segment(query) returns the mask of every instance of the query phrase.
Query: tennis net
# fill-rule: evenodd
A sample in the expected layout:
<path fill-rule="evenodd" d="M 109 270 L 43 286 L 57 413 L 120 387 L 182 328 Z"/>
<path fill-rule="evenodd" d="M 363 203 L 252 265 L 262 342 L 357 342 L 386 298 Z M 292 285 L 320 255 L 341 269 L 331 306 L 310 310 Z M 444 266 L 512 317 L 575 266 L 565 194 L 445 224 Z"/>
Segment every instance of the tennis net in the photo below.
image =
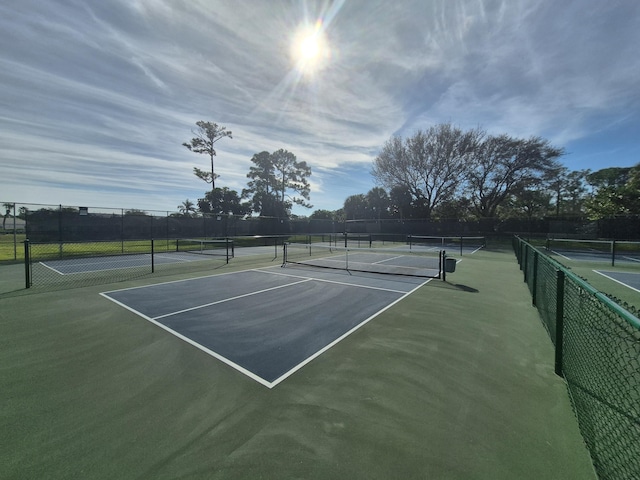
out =
<path fill-rule="evenodd" d="M 295 264 L 322 268 L 395 275 L 413 276 L 431 278 L 442 278 L 444 251 L 425 251 L 415 252 L 402 250 L 371 248 L 341 247 L 313 244 L 285 243 L 283 267 L 289 264 Z"/>
<path fill-rule="evenodd" d="M 234 257 L 234 247 L 233 240 L 227 238 L 225 239 L 213 239 L 209 240 L 199 239 L 176 239 L 176 252 L 192 253 L 195 254 L 224 256 L 228 260 Z"/>
<path fill-rule="evenodd" d="M 365 233 L 353 233 L 347 232 L 343 234 L 344 238 L 344 246 L 347 247 L 351 246 L 359 248 L 360 247 L 372 247 L 372 238 L 371 234 Z"/>
<path fill-rule="evenodd" d="M 486 238 L 483 236 L 424 236 L 408 235 L 407 242 L 410 249 L 425 249 L 455 251 L 463 255 L 463 253 L 472 253 L 477 250 L 483 248 L 486 244 Z"/>

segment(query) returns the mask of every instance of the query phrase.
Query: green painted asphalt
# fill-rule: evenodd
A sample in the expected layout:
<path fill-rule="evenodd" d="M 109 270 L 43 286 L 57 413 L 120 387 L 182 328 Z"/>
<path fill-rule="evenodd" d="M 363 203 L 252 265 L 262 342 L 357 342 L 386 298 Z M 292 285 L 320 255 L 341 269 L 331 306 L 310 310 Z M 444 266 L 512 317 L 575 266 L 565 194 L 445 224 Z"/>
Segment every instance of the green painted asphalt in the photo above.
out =
<path fill-rule="evenodd" d="M 392 307 L 271 390 L 99 295 L 106 290 L 189 277 L 188 271 L 115 284 L 53 291 L 22 291 L 17 266 L 0 266 L 0 288 L 0 299 L 0 478 L 79 478 L 336 479 L 595 479 L 590 459 L 580 435 L 564 382 L 553 373 L 553 347 L 536 313 L 512 252 L 483 251 L 464 257 L 446 283 L 435 279 Z M 239 257 L 216 273 L 273 264 Z"/>

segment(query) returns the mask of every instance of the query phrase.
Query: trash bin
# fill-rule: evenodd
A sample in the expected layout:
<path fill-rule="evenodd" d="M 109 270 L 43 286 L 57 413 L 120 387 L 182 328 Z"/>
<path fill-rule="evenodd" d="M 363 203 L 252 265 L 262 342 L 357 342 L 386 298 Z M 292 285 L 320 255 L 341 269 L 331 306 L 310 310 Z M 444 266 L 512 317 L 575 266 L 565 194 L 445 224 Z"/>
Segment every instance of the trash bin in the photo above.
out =
<path fill-rule="evenodd" d="M 445 260 L 445 272 L 448 273 L 453 273 L 455 272 L 456 264 L 456 259 L 454 258 L 446 257 Z"/>

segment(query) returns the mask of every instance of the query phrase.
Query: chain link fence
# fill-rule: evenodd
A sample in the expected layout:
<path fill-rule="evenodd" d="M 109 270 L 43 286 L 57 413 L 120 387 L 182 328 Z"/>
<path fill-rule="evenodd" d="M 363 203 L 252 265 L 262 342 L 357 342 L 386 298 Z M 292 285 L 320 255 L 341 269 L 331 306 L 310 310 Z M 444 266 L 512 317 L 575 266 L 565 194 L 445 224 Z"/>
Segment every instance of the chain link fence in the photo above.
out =
<path fill-rule="evenodd" d="M 174 239 L 176 240 L 136 240 L 69 242 L 38 242 L 24 241 L 25 288 L 44 286 L 48 288 L 65 287 L 75 287 L 123 281 L 146 276 L 158 271 L 168 273 L 186 269 L 190 272 L 209 271 L 229 262 L 234 255 L 234 243 L 231 239 L 215 240 Z"/>
<path fill-rule="evenodd" d="M 515 236 L 513 246 L 535 305 L 554 344 L 556 373 L 565 378 L 583 437 L 590 451 L 595 468 L 600 478 L 610 480 L 640 478 L 640 320 L 636 316 L 527 242 Z"/>
<path fill-rule="evenodd" d="M 401 237 L 409 235 L 460 236 L 485 236 L 489 242 L 502 238 L 508 239 L 514 234 L 529 238 L 553 236 L 567 238 L 635 240 L 640 238 L 640 216 L 614 217 L 597 221 L 591 221 L 581 217 L 531 219 L 527 218 L 443 219 L 366 219 L 348 220 L 223 215 L 186 212 L 74 206 L 1 202 L 2 224 L 0 231 L 0 262 L 22 261 L 22 242 L 27 238 L 33 242 L 112 241 L 188 238 L 217 238 L 262 235 L 361 233 Z"/>
<path fill-rule="evenodd" d="M 144 276 L 153 273 L 153 249 L 152 242 L 147 240 L 136 241 L 66 242 L 44 243 L 25 240 L 24 244 L 26 289 L 35 286 L 62 287 L 85 286 L 109 282 L 123 281 Z"/>
<path fill-rule="evenodd" d="M 323 219 L 265 217 L 186 213 L 162 211 L 55 205 L 27 204 L 4 202 L 2 227 L 0 231 L 0 262 L 19 262 L 24 260 L 23 242 L 27 239 L 35 243 L 91 242 L 123 242 L 137 240 L 173 240 L 179 238 L 212 239 L 229 237 L 291 235 L 302 234 L 332 234 L 344 231 L 344 224 L 336 221 Z"/>

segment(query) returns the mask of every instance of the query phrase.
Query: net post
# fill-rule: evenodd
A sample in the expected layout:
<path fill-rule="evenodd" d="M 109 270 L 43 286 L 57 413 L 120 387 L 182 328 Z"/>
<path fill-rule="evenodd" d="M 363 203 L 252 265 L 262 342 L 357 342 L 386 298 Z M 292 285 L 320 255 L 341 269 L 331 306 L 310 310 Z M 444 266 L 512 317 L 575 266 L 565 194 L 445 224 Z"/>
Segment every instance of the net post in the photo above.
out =
<path fill-rule="evenodd" d="M 565 275 L 564 271 L 560 269 L 556 271 L 556 323 L 556 328 L 555 335 L 556 339 L 555 346 L 555 374 L 563 378 L 563 353 L 564 309 L 564 299 Z"/>
<path fill-rule="evenodd" d="M 616 241 L 614 238 L 611 243 L 611 265 L 612 267 L 615 266 L 615 262 L 616 246 Z"/>
<path fill-rule="evenodd" d="M 226 256 L 226 262 L 228 265 L 229 261 L 229 254 L 230 250 L 229 245 L 229 238 L 227 237 L 225 237 Z"/>
<path fill-rule="evenodd" d="M 284 268 L 286 264 L 287 260 L 287 248 L 288 244 L 287 242 L 283 242 L 283 261 L 281 267 Z"/>
<path fill-rule="evenodd" d="M 463 241 L 464 237 L 462 236 L 460 236 L 460 256 L 464 255 L 463 254 Z"/>
<path fill-rule="evenodd" d="M 407 239 L 409 246 L 409 250 L 413 249 L 412 248 L 412 237 L 410 233 L 407 238 Z"/>
<path fill-rule="evenodd" d="M 154 255 L 155 251 L 154 239 L 152 237 L 151 242 L 151 273 L 155 273 L 155 259 Z"/>
<path fill-rule="evenodd" d="M 445 267 L 446 257 L 446 252 L 445 250 L 441 250 L 439 256 L 439 271 L 441 275 L 443 281 L 446 281 L 446 271 Z"/>
<path fill-rule="evenodd" d="M 24 248 L 25 270 L 25 288 L 31 288 L 30 267 L 30 243 L 28 239 L 24 239 Z"/>
<path fill-rule="evenodd" d="M 348 247 L 345 251 L 345 252 L 346 270 L 349 271 L 349 251 Z"/>

